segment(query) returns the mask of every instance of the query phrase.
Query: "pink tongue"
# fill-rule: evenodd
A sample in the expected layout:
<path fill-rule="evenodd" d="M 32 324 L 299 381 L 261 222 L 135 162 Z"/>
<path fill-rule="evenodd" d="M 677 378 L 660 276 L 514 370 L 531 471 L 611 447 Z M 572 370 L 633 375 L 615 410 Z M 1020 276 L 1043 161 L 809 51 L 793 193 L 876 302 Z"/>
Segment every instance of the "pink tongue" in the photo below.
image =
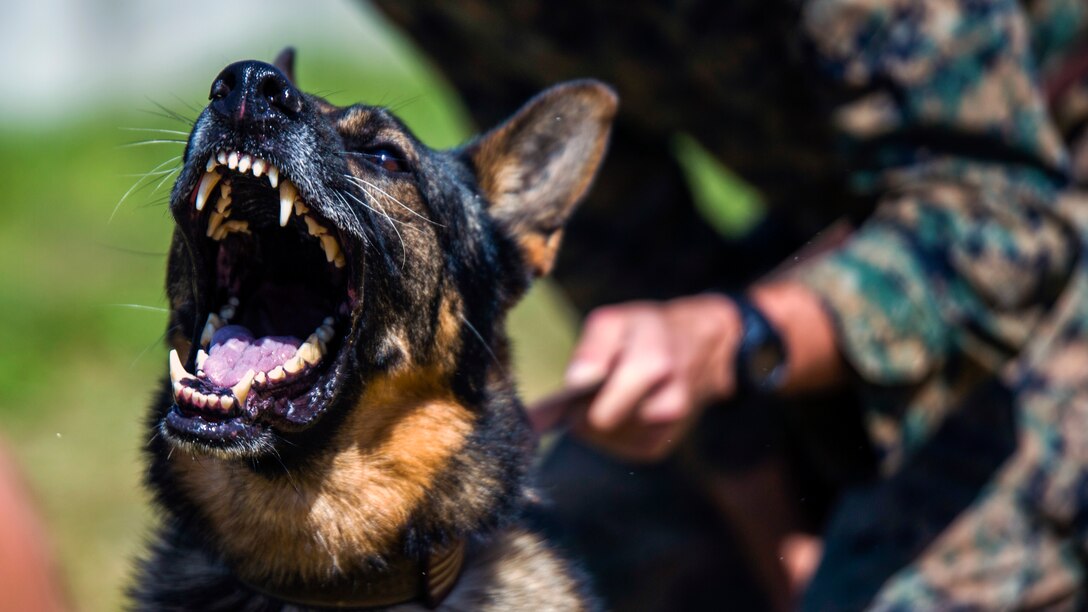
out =
<path fill-rule="evenodd" d="M 203 365 L 205 377 L 216 385 L 225 387 L 234 386 L 251 368 L 256 372 L 267 372 L 282 364 L 293 356 L 302 340 L 291 336 L 271 336 L 255 339 L 247 328 L 239 325 L 229 325 L 217 330 L 212 339 L 208 356 Z"/>

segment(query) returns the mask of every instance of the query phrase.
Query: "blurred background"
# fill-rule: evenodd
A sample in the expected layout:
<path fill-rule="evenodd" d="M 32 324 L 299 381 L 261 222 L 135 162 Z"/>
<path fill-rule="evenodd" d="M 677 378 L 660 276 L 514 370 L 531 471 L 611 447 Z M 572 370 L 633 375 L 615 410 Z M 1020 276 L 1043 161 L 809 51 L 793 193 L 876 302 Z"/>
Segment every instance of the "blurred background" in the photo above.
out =
<path fill-rule="evenodd" d="M 407 40 L 365 3 L 327 0 L 304 3 L 270 0 L 237 3 L 206 0 L 184 2 L 43 0 L 33 3 L 5 3 L 0 24 L 0 62 L 6 85 L 0 92 L 0 164 L 4 195 L 0 225 L 0 437 L 11 448 L 44 517 L 70 599 L 82 610 L 119 610 L 132 562 L 152 526 L 152 512 L 141 483 L 144 411 L 152 389 L 166 369 L 163 279 L 171 224 L 166 205 L 189 124 L 206 102 L 211 79 L 230 61 L 251 58 L 269 61 L 286 45 L 296 46 L 299 86 L 341 105 L 359 101 L 392 107 L 426 144 L 436 147 L 456 146 L 474 132 L 456 95 Z M 574 336 L 575 322 L 557 292 L 544 282 L 512 315 L 518 374 L 527 401 L 556 388 Z M 758 204 L 689 141 L 677 140 L 675 153 L 685 161 L 714 222 L 726 233 L 741 231 L 758 215 Z"/>

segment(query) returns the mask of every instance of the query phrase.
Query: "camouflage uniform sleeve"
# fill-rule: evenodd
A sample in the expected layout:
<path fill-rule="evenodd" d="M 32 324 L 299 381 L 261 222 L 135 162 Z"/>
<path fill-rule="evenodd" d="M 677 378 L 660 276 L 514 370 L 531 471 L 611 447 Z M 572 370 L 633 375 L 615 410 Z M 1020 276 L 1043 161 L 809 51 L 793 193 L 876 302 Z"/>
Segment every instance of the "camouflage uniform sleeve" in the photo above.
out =
<path fill-rule="evenodd" d="M 848 166 L 851 189 L 873 202 L 873 212 L 842 247 L 799 265 L 792 274 L 819 294 L 839 327 L 841 351 L 865 381 L 880 385 L 914 384 L 944 364 L 951 352 L 962 352 L 986 368 L 996 368 L 1019 349 L 1049 302 L 1060 292 L 1074 256 L 1073 240 L 1051 203 L 1065 179 L 1067 161 L 1059 135 L 1050 121 L 1035 78 L 1026 21 L 1017 3 L 999 0 L 958 1 L 914 0 L 815 0 L 804 7 L 803 19 L 816 67 L 832 103 L 830 113 Z"/>

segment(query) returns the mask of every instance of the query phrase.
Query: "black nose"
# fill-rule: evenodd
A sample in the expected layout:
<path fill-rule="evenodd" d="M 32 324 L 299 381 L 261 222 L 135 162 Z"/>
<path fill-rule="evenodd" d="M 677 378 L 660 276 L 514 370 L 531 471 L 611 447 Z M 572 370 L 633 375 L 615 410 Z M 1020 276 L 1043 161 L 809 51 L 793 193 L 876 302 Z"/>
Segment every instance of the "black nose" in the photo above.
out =
<path fill-rule="evenodd" d="M 212 109 L 224 117 L 237 124 L 266 122 L 284 117 L 292 117 L 298 114 L 302 107 L 302 96 L 281 71 L 267 63 L 251 60 L 234 63 L 226 67 L 213 82 L 210 95 Z"/>

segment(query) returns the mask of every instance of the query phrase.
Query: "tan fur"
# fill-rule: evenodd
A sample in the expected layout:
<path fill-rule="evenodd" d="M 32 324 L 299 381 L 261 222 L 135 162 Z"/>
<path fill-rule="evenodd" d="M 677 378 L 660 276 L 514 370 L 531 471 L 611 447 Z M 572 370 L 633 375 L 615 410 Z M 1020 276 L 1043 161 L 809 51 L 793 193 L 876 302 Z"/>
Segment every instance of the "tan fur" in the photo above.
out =
<path fill-rule="evenodd" d="M 553 265 L 562 239 L 562 230 L 557 230 L 549 234 L 533 233 L 522 236 L 519 240 L 519 246 L 524 256 L 526 265 L 530 268 L 534 275 L 539 277 L 549 274 Z"/>
<path fill-rule="evenodd" d="M 435 476 L 461 447 L 472 428 L 473 414 L 456 402 L 442 377 L 431 374 L 406 373 L 372 381 L 331 445 L 309 469 L 271 478 L 253 473 L 243 462 L 176 454 L 172 461 L 182 486 L 211 521 L 217 537 L 235 569 L 245 579 L 272 582 L 294 575 L 306 580 L 324 579 L 359 568 L 368 555 L 386 553 L 396 545 L 397 536 L 429 489 Z"/>
<path fill-rule="evenodd" d="M 587 192 L 606 149 L 612 120 L 619 104 L 613 91 L 599 83 L 583 82 L 569 85 L 561 91 L 551 90 L 532 100 L 513 118 L 475 143 L 470 152 L 477 171 L 480 188 L 491 204 L 491 214 L 506 231 L 517 237 L 530 270 L 538 276 L 550 271 L 561 237 L 559 232 L 575 205 Z M 557 145 L 556 134 L 566 132 L 562 147 Z M 547 180 L 541 180 L 541 168 L 547 168 Z"/>

